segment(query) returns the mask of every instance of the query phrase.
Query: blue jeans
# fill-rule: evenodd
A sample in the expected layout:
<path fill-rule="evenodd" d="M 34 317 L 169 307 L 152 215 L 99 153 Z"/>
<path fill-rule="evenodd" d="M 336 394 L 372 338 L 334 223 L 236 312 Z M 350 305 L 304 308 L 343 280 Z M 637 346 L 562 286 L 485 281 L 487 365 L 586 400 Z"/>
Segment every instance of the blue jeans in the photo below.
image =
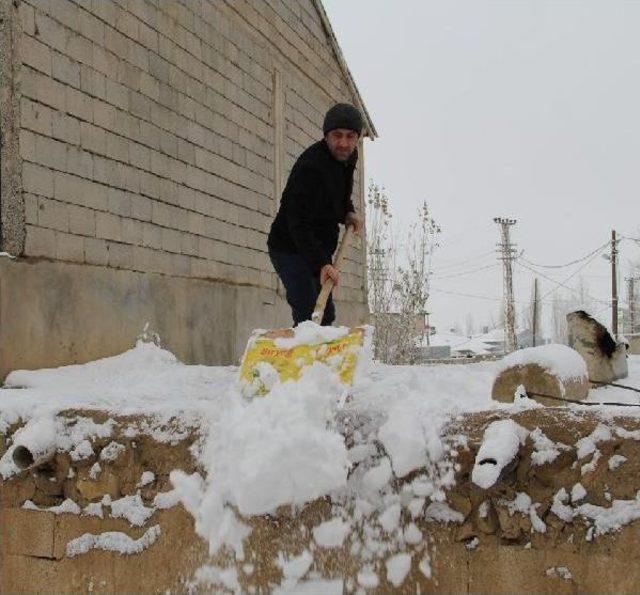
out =
<path fill-rule="evenodd" d="M 311 319 L 321 287 L 319 276 L 314 274 L 310 266 L 302 255 L 298 254 L 275 251 L 269 251 L 270 258 L 276 272 L 282 281 L 286 291 L 286 298 L 292 310 L 294 327 L 303 321 Z M 335 306 L 330 293 L 326 306 L 321 324 L 329 327 L 335 319 Z"/>

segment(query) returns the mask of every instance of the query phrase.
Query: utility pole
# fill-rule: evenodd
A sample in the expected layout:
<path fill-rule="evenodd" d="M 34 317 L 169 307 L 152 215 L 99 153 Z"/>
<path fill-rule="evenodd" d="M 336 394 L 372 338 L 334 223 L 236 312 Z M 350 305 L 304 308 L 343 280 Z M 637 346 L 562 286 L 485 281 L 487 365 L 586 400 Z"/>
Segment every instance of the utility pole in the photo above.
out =
<path fill-rule="evenodd" d="M 501 226 L 501 243 L 498 244 L 499 249 L 499 258 L 503 263 L 503 284 L 504 300 L 505 322 L 505 349 L 506 353 L 514 351 L 517 347 L 517 340 L 515 332 L 515 311 L 513 291 L 513 282 L 512 263 L 515 258 L 515 247 L 510 240 L 509 228 L 516 223 L 516 219 L 509 219 L 496 217 L 493 221 Z"/>
<path fill-rule="evenodd" d="M 612 229 L 611 236 L 611 259 L 610 257 L 612 268 L 612 333 L 615 340 L 617 340 L 618 332 L 618 302 L 617 279 L 617 256 L 618 252 L 617 247 L 616 231 Z"/>
<path fill-rule="evenodd" d="M 628 302 L 629 314 L 629 334 L 632 335 L 638 332 L 637 328 L 636 315 L 635 288 L 635 282 L 640 280 L 640 277 L 631 277 L 626 279 L 627 281 Z"/>
<path fill-rule="evenodd" d="M 532 319 L 532 346 L 536 347 L 536 338 L 538 330 L 538 302 L 539 298 L 538 293 L 538 279 L 534 278 L 533 306 Z"/>

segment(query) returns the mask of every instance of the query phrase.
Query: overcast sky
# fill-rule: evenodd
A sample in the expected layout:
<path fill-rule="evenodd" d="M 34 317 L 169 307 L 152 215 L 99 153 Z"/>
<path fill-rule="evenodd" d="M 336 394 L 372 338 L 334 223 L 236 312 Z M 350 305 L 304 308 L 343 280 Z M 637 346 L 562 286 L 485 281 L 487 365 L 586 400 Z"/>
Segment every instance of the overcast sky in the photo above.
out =
<path fill-rule="evenodd" d="M 623 235 L 638 237 L 640 230 L 640 1 L 444 0 L 322 0 L 344 54 L 380 136 L 366 145 L 366 176 L 387 187 L 395 214 L 407 222 L 421 201 L 427 200 L 443 230 L 440 248 L 434 257 L 433 290 L 429 308 L 440 331 L 458 322 L 462 327 L 469 312 L 479 325 L 497 317 L 502 291 L 501 268 L 484 268 L 497 262 L 494 252 L 499 230 L 492 220 L 496 215 L 517 218 L 512 237 L 529 262 L 560 265 L 582 257 L 607 241 L 613 228 Z M 574 286 L 582 274 L 592 297 L 602 299 L 593 310 L 606 325 L 611 322 L 606 300 L 610 299 L 610 264 L 598 256 L 566 283 Z M 515 291 L 519 309 L 530 299 L 533 272 L 517 266 Z M 621 243 L 621 282 L 629 272 L 629 260 L 640 260 L 640 249 L 629 240 Z M 546 275 L 562 282 L 585 262 L 563 269 L 539 269 Z M 540 276 L 541 293 L 549 301 L 554 284 Z"/>

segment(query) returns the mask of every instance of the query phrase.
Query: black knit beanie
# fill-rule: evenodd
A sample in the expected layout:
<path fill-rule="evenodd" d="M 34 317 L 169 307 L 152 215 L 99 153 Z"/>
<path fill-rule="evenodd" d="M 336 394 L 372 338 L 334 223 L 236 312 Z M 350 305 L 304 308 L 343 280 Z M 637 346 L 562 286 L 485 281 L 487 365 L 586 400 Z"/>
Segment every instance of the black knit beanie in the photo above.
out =
<path fill-rule="evenodd" d="M 340 128 L 354 131 L 361 135 L 363 124 L 363 120 L 361 112 L 351 104 L 345 103 L 338 103 L 329 109 L 326 114 L 323 125 L 323 133 L 326 135 L 329 131 Z"/>

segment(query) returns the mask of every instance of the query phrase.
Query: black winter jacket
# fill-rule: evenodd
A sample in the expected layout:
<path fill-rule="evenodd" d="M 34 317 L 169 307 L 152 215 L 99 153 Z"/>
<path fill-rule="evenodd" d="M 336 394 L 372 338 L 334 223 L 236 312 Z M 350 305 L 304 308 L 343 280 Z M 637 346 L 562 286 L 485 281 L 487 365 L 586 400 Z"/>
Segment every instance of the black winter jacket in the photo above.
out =
<path fill-rule="evenodd" d="M 279 210 L 271 227 L 267 242 L 269 250 L 302 254 L 316 273 L 322 266 L 332 263 L 332 256 L 336 249 L 339 235 L 338 223 L 344 223 L 347 212 L 355 211 L 351 198 L 353 186 L 353 175 L 358 156 L 356 150 L 347 162 L 340 162 L 333 157 L 325 141 L 321 140 L 311 146 L 302 153 L 293 167 L 283 192 Z"/>

